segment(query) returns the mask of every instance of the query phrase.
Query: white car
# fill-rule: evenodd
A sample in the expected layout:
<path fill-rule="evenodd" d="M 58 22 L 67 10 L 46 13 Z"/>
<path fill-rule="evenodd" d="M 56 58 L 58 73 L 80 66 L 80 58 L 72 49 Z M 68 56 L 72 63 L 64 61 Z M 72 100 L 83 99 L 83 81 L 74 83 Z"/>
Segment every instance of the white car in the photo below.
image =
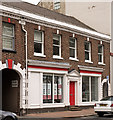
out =
<path fill-rule="evenodd" d="M 98 115 L 99 116 L 101 117 L 105 114 L 113 114 L 113 96 L 108 96 L 102 99 L 98 102 L 96 102 L 94 106 L 94 110 Z"/>

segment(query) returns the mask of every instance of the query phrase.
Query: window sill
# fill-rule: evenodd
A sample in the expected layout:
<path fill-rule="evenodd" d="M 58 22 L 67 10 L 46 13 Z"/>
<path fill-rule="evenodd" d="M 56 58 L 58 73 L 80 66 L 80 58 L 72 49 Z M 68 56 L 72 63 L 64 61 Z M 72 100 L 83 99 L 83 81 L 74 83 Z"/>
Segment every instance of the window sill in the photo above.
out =
<path fill-rule="evenodd" d="M 68 57 L 70 58 L 68 59 L 75 61 L 80 61 L 76 58 Z"/>
<path fill-rule="evenodd" d="M 98 65 L 102 65 L 105 66 L 106 64 L 99 62 L 98 61 Z"/>
<path fill-rule="evenodd" d="M 53 56 L 53 59 L 64 59 L 62 57 L 58 56 Z"/>
<path fill-rule="evenodd" d="M 86 63 L 94 64 L 93 63 L 92 61 L 85 60 Z"/>
<path fill-rule="evenodd" d="M 14 53 L 18 53 L 14 50 L 11 50 L 3 49 L 2 52 Z"/>
<path fill-rule="evenodd" d="M 42 57 L 46 57 L 47 56 L 42 54 L 36 53 L 34 53 L 34 56 Z"/>

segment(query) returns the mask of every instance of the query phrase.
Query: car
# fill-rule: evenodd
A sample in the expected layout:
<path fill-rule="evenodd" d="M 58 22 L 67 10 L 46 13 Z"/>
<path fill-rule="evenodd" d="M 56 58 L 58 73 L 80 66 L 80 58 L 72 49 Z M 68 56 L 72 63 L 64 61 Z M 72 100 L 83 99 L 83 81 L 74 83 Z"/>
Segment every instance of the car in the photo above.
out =
<path fill-rule="evenodd" d="M 7 111 L 4 111 L 0 110 L 0 120 L 18 120 L 17 115 L 15 113 Z"/>
<path fill-rule="evenodd" d="M 113 114 L 113 96 L 108 96 L 106 97 L 105 97 L 99 101 L 95 103 L 94 108 L 95 113 L 97 113 L 99 117 L 100 116 L 101 117 L 105 114 Z"/>

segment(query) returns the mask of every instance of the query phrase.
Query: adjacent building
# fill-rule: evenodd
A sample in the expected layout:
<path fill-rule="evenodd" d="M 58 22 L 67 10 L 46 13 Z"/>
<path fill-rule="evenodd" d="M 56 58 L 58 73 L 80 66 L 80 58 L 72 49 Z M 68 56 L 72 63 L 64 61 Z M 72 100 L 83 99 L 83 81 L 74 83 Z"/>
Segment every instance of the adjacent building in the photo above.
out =
<path fill-rule="evenodd" d="M 2 72 L 2 91 L 3 109 L 13 111 L 18 113 L 22 113 L 26 111 L 30 112 L 35 111 L 41 112 L 45 110 L 56 110 L 68 109 L 69 106 L 90 106 L 94 105 L 95 101 L 99 100 L 104 96 L 110 95 L 110 80 L 108 80 L 110 73 L 110 37 L 106 35 L 102 34 L 98 32 L 76 19 L 72 17 L 57 13 L 38 6 L 33 5 L 28 3 L 22 2 L 15 3 L 15 2 L 9 3 L 2 3 L 0 7 L 2 19 L 2 26 L 0 30 L 2 33 L 2 59 L 0 62 L 0 69 Z"/>
<path fill-rule="evenodd" d="M 109 35 L 111 34 L 111 26 L 110 28 L 111 24 L 110 22 L 111 12 L 111 1 L 109 0 L 105 1 L 107 0 L 99 1 L 93 0 L 87 1 L 83 1 L 79 0 L 81 1 L 71 0 L 73 1 L 65 0 L 40 0 L 40 3 L 39 1 L 38 5 L 43 7 L 54 11 L 63 14 L 75 17 L 76 18 L 89 26 L 102 33 Z"/>

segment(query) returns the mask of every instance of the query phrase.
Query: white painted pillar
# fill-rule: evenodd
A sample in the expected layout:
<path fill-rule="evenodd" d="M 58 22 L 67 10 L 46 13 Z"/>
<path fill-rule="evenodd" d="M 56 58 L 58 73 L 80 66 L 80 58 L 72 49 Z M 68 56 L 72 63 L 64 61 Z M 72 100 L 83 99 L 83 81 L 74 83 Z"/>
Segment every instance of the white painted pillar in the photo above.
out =
<path fill-rule="evenodd" d="M 40 83 L 39 81 L 40 85 L 40 97 L 39 95 L 40 103 L 40 108 L 43 108 L 43 73 L 40 73 L 39 77 L 40 75 Z"/>
<path fill-rule="evenodd" d="M 63 84 L 64 88 L 63 90 L 65 91 L 63 91 L 64 97 L 64 103 L 66 106 L 69 105 L 68 96 L 68 88 L 69 84 L 68 86 L 69 82 L 68 84 L 68 78 L 66 73 L 64 76 L 64 82 L 63 80 L 64 86 Z"/>

